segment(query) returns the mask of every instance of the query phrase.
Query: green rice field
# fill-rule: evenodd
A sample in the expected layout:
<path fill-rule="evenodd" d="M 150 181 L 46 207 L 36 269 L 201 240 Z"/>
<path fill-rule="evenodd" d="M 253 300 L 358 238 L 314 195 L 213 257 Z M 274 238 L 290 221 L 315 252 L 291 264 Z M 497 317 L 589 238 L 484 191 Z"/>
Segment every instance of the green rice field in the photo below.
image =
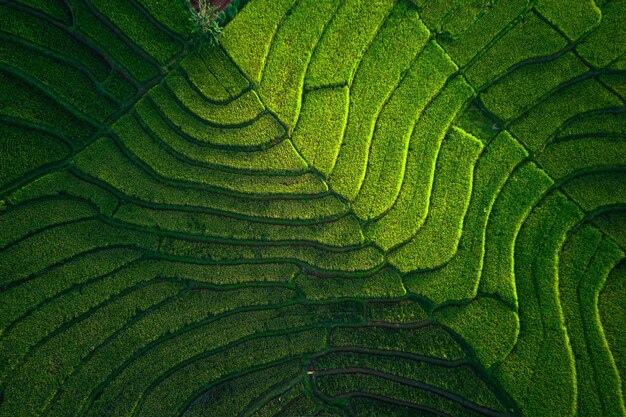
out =
<path fill-rule="evenodd" d="M 434 417 L 626 417 L 626 0 L 242 0 L 230 5 L 217 46 L 200 41 L 189 18 L 193 10 L 182 0 L 0 0 L 0 417 L 237 417 Z"/>

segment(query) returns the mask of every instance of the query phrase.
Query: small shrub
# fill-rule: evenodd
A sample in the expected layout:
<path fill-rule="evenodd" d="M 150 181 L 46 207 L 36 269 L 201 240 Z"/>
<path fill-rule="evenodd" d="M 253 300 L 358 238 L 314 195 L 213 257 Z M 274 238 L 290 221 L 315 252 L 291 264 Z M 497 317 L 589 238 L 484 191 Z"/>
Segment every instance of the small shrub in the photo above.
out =
<path fill-rule="evenodd" d="M 220 24 L 221 21 L 218 7 L 212 5 L 209 0 L 193 0 L 188 2 L 188 5 L 190 13 L 190 19 L 193 24 L 193 32 L 200 42 L 201 46 L 207 43 L 210 45 L 215 45 L 219 44 L 219 37 L 223 30 L 222 26 Z"/>

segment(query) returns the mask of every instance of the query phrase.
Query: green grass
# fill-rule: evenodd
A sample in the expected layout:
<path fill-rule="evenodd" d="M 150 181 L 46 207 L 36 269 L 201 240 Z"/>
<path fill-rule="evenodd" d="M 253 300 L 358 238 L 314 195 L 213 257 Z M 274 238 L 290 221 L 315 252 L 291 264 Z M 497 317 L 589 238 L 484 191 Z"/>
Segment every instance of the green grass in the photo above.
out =
<path fill-rule="evenodd" d="M 625 3 L 620 0 L 371 0 L 234 0 L 218 45 L 199 45 L 185 0 L 11 0 L 0 4 L 0 417 L 256 416 L 341 417 L 384 416 L 597 417 L 626 415 L 625 267 L 626 263 L 626 72 Z"/>
<path fill-rule="evenodd" d="M 560 297 L 557 278 L 559 273 L 557 256 L 568 233 L 582 217 L 582 213 L 575 204 L 557 191 L 548 195 L 530 214 L 527 221 L 520 230 L 518 241 L 522 249 L 515 252 L 515 283 L 519 310 L 520 330 L 514 350 L 498 367 L 494 373 L 508 391 L 519 401 L 523 413 L 529 415 L 549 415 L 555 411 L 571 413 L 577 410 L 576 401 L 576 388 L 575 357 L 565 329 L 563 310 L 564 299 Z M 546 224 L 550 226 L 550 234 L 546 233 Z"/>
<path fill-rule="evenodd" d="M 329 180 L 330 184 L 336 192 L 349 199 L 355 198 L 364 180 L 368 164 L 368 155 L 376 123 L 383 109 L 399 86 L 418 53 L 424 46 L 427 40 L 428 33 L 425 27 L 420 21 L 416 11 L 403 3 L 399 3 L 394 8 L 363 57 L 357 70 L 351 88 L 348 120 L 344 136 L 343 146 L 340 150 L 337 161 Z M 377 88 L 371 88 L 371 80 L 376 80 Z"/>
<path fill-rule="evenodd" d="M 570 40 L 575 41 L 596 27 L 602 19 L 602 12 L 596 5 L 594 1 L 570 1 L 540 0 L 537 5 L 537 9 L 539 13 L 562 31 Z"/>
<path fill-rule="evenodd" d="M 448 262 L 456 253 L 462 230 L 463 222 L 469 203 L 471 193 L 473 174 L 473 167 L 482 148 L 482 144 L 477 139 L 458 128 L 454 128 L 444 140 L 440 154 L 437 160 L 436 175 L 433 183 L 429 209 L 429 213 L 422 226 L 411 240 L 390 252 L 389 262 L 403 272 L 408 272 L 418 270 L 434 269 Z M 461 179 L 455 179 L 456 175 L 461 175 Z"/>
<path fill-rule="evenodd" d="M 345 0 L 332 18 L 315 48 L 305 78 L 305 88 L 310 89 L 351 84 L 359 63 L 368 49 L 370 44 L 387 18 L 394 4 L 392 0 L 383 0 L 376 2 L 375 7 L 358 0 Z"/>
<path fill-rule="evenodd" d="M 347 121 L 349 97 L 349 89 L 345 87 L 309 91 L 304 97 L 298 123 L 292 135 L 293 144 L 307 164 L 313 167 L 326 177 L 332 172 L 340 149 Z M 321 130 L 324 134 L 320 135 Z"/>
<path fill-rule="evenodd" d="M 406 282 L 408 287 L 413 291 L 424 295 L 438 303 L 451 299 L 475 298 L 483 265 L 485 250 L 486 231 L 491 212 L 500 190 L 515 167 L 527 154 L 522 147 L 508 133 L 501 133 L 488 144 L 475 165 L 472 187 L 472 193 L 463 227 L 464 231 L 460 238 L 456 255 L 445 266 L 433 271 L 415 272 L 408 276 Z"/>
<path fill-rule="evenodd" d="M 316 300 L 324 300 L 359 297 L 360 298 L 377 298 L 382 299 L 389 298 L 393 299 L 403 297 L 406 293 L 400 276 L 395 270 L 384 269 L 370 276 L 357 280 L 350 278 L 325 278 L 321 279 L 317 276 L 308 274 L 303 274 L 297 277 L 294 282 L 300 291 L 304 294 L 307 299 Z"/>
<path fill-rule="evenodd" d="M 505 121 L 509 121 L 521 115 L 544 97 L 546 97 L 560 85 L 585 73 L 589 68 L 572 53 L 569 52 L 550 60 L 539 63 L 530 63 L 514 71 L 504 74 L 490 85 L 480 97 L 487 110 L 497 115 Z"/>
<path fill-rule="evenodd" d="M 471 87 L 460 77 L 455 77 L 429 102 L 415 125 L 410 140 L 406 163 L 405 174 L 398 196 L 394 204 L 385 215 L 368 223 L 365 227 L 366 233 L 370 238 L 382 247 L 387 250 L 409 240 L 419 229 L 428 214 L 428 209 L 435 173 L 435 168 L 442 143 L 456 115 L 461 109 L 471 94 Z"/>
<path fill-rule="evenodd" d="M 535 15 L 531 14 L 500 39 L 498 43 L 487 51 L 467 69 L 466 76 L 471 85 L 480 88 L 490 81 L 498 77 L 515 64 L 524 60 L 552 55 L 563 49 L 567 44 L 566 39 Z"/>
<path fill-rule="evenodd" d="M 265 105 L 292 131 L 299 117 L 306 70 L 310 61 L 314 48 L 322 34 L 327 23 L 339 5 L 339 0 L 327 1 L 306 0 L 298 2 L 282 22 L 273 39 L 266 61 L 258 91 Z"/>
<path fill-rule="evenodd" d="M 553 183 L 550 177 L 531 162 L 525 162 L 518 166 L 508 178 L 492 207 L 486 231 L 487 236 L 493 236 L 485 241 L 484 254 L 479 291 L 489 294 L 496 294 L 512 305 L 517 305 L 516 281 L 514 269 L 515 246 L 520 227 L 525 221 L 532 208 L 538 203 Z"/>
<path fill-rule="evenodd" d="M 174 98 L 172 93 L 158 85 L 147 97 L 152 101 L 163 115 L 176 130 L 201 142 L 207 143 L 223 149 L 235 147 L 241 148 L 245 147 L 250 148 L 268 147 L 273 142 L 284 136 L 284 130 L 276 118 L 268 113 L 260 113 L 253 97 L 252 106 L 248 106 L 248 114 L 241 114 L 230 120 L 221 120 L 219 113 L 211 109 L 212 105 L 208 105 L 198 114 L 189 112 L 188 108 Z M 241 103 L 234 102 L 232 108 L 237 109 Z M 242 110 L 246 108 L 245 104 L 246 98 L 242 97 L 243 106 Z M 220 110 L 226 106 L 218 106 Z M 202 117 L 203 113 L 208 116 Z"/>
<path fill-rule="evenodd" d="M 230 55 L 238 64 L 242 71 L 253 83 L 258 84 L 261 80 L 261 75 L 266 64 L 271 45 L 277 30 L 285 15 L 295 5 L 295 0 L 281 0 L 277 1 L 267 0 L 253 2 L 241 12 L 236 20 L 229 24 L 222 37 L 221 42 Z"/>
<path fill-rule="evenodd" d="M 608 274 L 623 255 L 622 251 L 612 242 L 603 239 L 601 233 L 589 225 L 572 234 L 563 249 L 559 267 L 560 274 L 559 289 L 563 303 L 563 310 L 573 351 L 576 357 L 584 359 L 576 362 L 576 379 L 581 391 L 577 403 L 581 414 L 591 414 L 598 410 L 602 410 L 608 415 L 618 415 L 624 412 L 624 404 L 621 395 L 620 383 L 612 357 L 605 340 L 598 309 L 598 295 Z"/>
<path fill-rule="evenodd" d="M 399 194 L 412 134 L 417 120 L 432 97 L 432 93 L 439 90 L 447 78 L 456 68 L 440 47 L 433 43 L 429 43 L 420 54 L 390 97 L 378 116 L 370 145 L 367 171 L 358 195 L 354 202 L 353 208 L 360 217 L 367 220 L 380 217 L 391 207 Z M 416 84 L 424 91 L 416 91 Z M 436 70 L 431 69 L 434 64 Z"/>
<path fill-rule="evenodd" d="M 579 54 L 592 65 L 599 68 L 607 65 L 623 54 L 626 49 L 623 42 L 613 42 L 613 39 L 623 39 L 626 34 L 626 30 L 621 23 L 626 12 L 626 5 L 621 2 L 607 3 L 601 8 L 602 18 L 596 30 L 592 31 L 576 49 Z"/>
<path fill-rule="evenodd" d="M 493 298 L 479 297 L 465 305 L 454 305 L 446 306 L 434 312 L 434 317 L 445 326 L 449 328 L 465 341 L 476 354 L 476 358 L 485 368 L 489 369 L 503 361 L 516 345 L 520 325 L 518 316 L 515 312 Z"/>
<path fill-rule="evenodd" d="M 596 302 L 604 332 L 606 344 L 611 350 L 613 360 L 620 380 L 622 394 L 626 387 L 623 376 L 626 363 L 626 351 L 624 348 L 624 333 L 620 331 L 622 321 L 625 317 L 626 312 L 621 301 L 624 293 L 624 286 L 620 284 L 624 278 L 624 263 L 620 262 L 606 277 L 606 280 Z"/>
<path fill-rule="evenodd" d="M 409 329 L 377 326 L 375 324 L 371 327 L 366 326 L 340 327 L 331 334 L 330 346 L 338 348 L 351 348 L 368 349 L 386 352 L 401 352 L 423 357 L 437 358 L 450 361 L 459 360 L 465 356 L 461 348 L 447 332 L 442 327 L 427 326 L 423 328 Z"/>
<path fill-rule="evenodd" d="M 93 0 L 92 3 L 94 7 L 140 48 L 152 57 L 162 64 L 166 63 L 180 48 L 168 33 L 162 30 L 147 18 L 140 8 L 136 7 L 132 2 L 125 2 L 123 5 L 110 0 Z"/>
<path fill-rule="evenodd" d="M 209 123 L 220 126 L 226 126 L 247 124 L 260 115 L 265 109 L 255 92 L 251 91 L 238 98 L 226 104 L 214 104 L 207 102 L 207 98 L 194 90 L 188 81 L 182 76 L 176 73 L 171 73 L 166 80 L 167 90 L 169 90 L 173 100 L 179 103 L 188 112 L 194 113 Z M 159 90 L 155 90 L 155 96 Z"/>
<path fill-rule="evenodd" d="M 98 51 L 94 51 L 74 37 L 67 31 L 60 28 L 52 22 L 43 17 L 35 16 L 23 11 L 3 8 L 0 12 L 3 20 L 3 34 L 7 41 L 20 43 L 24 48 L 23 53 L 32 48 L 42 47 L 48 54 L 59 54 L 64 55 L 66 60 L 88 69 L 98 80 L 103 80 L 111 70 L 110 66 Z M 44 7 L 48 5 L 58 9 L 60 3 L 31 1 Z M 17 49 L 12 52 L 17 55 L 21 51 Z"/>
<path fill-rule="evenodd" d="M 167 120 L 150 101 L 145 100 L 138 103 L 135 109 L 135 114 L 144 131 L 162 146 L 179 159 L 185 160 L 189 163 L 200 163 L 217 169 L 245 171 L 262 173 L 270 170 L 283 173 L 302 173 L 309 167 L 300 156 L 290 140 L 284 140 L 265 151 L 248 152 L 244 154 L 237 151 L 207 147 L 199 143 L 191 142 L 167 123 Z"/>
<path fill-rule="evenodd" d="M 623 102 L 602 85 L 593 79 L 588 79 L 559 90 L 548 96 L 529 111 L 527 116 L 512 123 L 510 129 L 526 146 L 535 151 L 542 150 L 550 141 L 552 137 L 562 125 L 581 114 L 623 106 Z"/>
<path fill-rule="evenodd" d="M 56 135 L 41 131 L 7 123 L 2 125 L 0 136 L 0 147 L 5 158 L 15 162 L 3 169 L 0 176 L 0 180 L 5 184 L 18 179 L 22 176 L 42 166 L 55 163 L 63 160 L 71 155 L 71 150 L 70 146 Z"/>

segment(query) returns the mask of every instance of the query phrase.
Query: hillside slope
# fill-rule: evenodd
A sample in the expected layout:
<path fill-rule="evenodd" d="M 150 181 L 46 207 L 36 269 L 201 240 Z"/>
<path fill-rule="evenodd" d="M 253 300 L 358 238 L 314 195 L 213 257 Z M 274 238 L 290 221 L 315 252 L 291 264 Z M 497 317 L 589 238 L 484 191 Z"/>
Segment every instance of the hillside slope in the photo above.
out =
<path fill-rule="evenodd" d="M 0 0 L 0 417 L 55 416 L 624 416 L 626 387 L 626 260 L 626 0 L 520 0 L 250 0 L 225 28 L 219 47 L 197 47 L 184 8 L 174 0 Z"/>

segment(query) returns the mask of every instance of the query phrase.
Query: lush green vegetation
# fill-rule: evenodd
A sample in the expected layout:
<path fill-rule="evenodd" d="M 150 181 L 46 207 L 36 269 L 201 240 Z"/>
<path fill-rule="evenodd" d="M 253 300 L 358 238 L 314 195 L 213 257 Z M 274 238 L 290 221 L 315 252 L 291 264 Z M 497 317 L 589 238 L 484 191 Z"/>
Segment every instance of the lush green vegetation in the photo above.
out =
<path fill-rule="evenodd" d="M 0 0 L 0 417 L 205 416 L 478 416 L 577 417 L 626 416 L 626 0 L 258 0 L 217 2 L 224 10 L 204 22 L 225 26 L 218 42 L 199 35 L 186 0 Z"/>

